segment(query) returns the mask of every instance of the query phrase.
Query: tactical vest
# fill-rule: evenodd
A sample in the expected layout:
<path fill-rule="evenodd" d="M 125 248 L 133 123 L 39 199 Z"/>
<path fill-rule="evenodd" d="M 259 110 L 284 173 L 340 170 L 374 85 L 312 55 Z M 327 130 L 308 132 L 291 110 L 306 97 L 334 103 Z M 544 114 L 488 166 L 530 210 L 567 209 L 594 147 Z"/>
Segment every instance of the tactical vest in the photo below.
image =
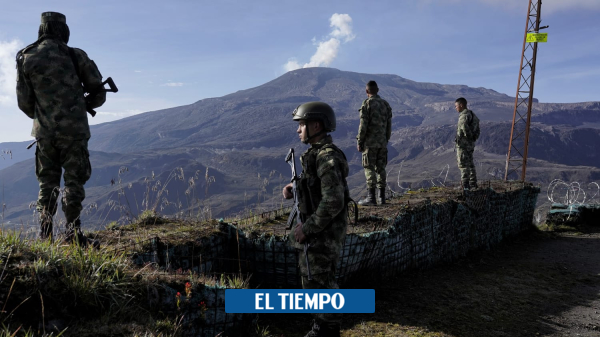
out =
<path fill-rule="evenodd" d="M 303 171 L 300 178 L 298 189 L 299 205 L 299 209 L 304 221 L 308 217 L 316 211 L 322 198 L 321 191 L 321 180 L 318 175 L 317 168 L 317 157 L 322 151 L 336 152 L 342 156 L 347 161 L 344 153 L 336 145 L 331 144 L 325 144 L 320 148 L 304 153 L 301 157 Z M 348 167 L 340 164 L 337 168 L 342 174 L 345 191 L 345 208 L 351 200 L 346 179 L 348 175 Z"/>

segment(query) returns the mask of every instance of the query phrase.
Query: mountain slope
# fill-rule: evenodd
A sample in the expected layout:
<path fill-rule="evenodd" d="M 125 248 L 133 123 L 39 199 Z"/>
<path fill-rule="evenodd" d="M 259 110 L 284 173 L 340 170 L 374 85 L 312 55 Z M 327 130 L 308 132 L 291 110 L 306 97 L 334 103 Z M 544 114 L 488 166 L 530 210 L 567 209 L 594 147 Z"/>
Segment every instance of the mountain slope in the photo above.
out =
<path fill-rule="evenodd" d="M 307 146 L 298 142 L 295 131 L 298 126 L 291 119 L 291 111 L 300 104 L 312 100 L 321 100 L 332 104 L 338 118 L 338 128 L 332 135 L 347 156 L 350 164 L 349 180 L 354 198 L 363 192 L 365 185 L 360 156 L 354 147 L 358 124 L 358 108 L 365 97 L 364 86 L 368 80 L 376 80 L 381 88 L 380 93 L 393 107 L 393 133 L 389 150 L 389 180 L 391 186 L 426 186 L 445 180 L 459 180 L 453 142 L 457 115 L 453 108 L 454 99 L 463 95 L 482 121 L 482 134 L 476 149 L 477 172 L 481 180 L 502 177 L 515 98 L 484 88 L 414 82 L 395 75 L 370 75 L 325 68 L 308 68 L 291 72 L 263 85 L 217 98 L 205 99 L 189 105 L 145 113 L 117 121 L 93 126 L 90 144 L 93 174 L 86 186 L 88 212 L 84 216 L 85 224 L 100 223 L 135 216 L 145 209 L 154 208 L 166 214 L 204 214 L 209 211 L 212 216 L 229 216 L 257 206 L 277 208 L 281 205 L 280 189 L 289 179 L 289 168 L 283 158 L 291 146 L 300 154 Z M 600 180 L 600 158 L 596 146 L 600 141 L 600 102 L 533 104 L 528 180 L 545 183 L 555 178 L 583 181 Z M 7 208 L 4 213 L 7 220 L 33 223 L 29 204 L 36 199 L 37 191 L 33 159 L 0 170 Z M 24 149 L 28 142 L 0 145 L 0 150 L 11 145 L 15 159 L 33 158 L 34 151 Z"/>

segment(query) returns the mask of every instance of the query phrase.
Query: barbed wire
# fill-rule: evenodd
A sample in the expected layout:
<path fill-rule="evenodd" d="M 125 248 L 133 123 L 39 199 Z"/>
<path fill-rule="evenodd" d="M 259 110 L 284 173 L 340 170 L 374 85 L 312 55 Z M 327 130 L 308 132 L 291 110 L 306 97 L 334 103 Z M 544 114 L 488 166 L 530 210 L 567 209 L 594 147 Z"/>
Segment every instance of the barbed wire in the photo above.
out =
<path fill-rule="evenodd" d="M 597 203 L 596 199 L 600 194 L 600 185 L 595 182 L 588 183 L 587 188 L 586 189 L 582 188 L 581 184 L 578 182 L 567 183 L 559 179 L 555 179 L 548 185 L 547 192 L 548 200 L 553 203 L 563 204 L 567 206 L 588 204 Z"/>

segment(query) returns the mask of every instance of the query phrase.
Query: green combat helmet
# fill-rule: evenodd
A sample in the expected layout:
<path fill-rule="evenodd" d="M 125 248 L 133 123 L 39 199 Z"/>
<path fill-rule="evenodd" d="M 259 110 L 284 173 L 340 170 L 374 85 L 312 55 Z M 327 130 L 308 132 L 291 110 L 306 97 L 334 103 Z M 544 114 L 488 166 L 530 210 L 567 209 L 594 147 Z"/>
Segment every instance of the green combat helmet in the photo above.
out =
<path fill-rule="evenodd" d="M 336 128 L 336 120 L 334 111 L 329 105 L 323 102 L 310 102 L 299 105 L 293 112 L 293 121 L 308 120 L 306 121 L 314 120 L 321 121 L 323 124 L 324 130 L 314 135 L 307 134 L 307 139 L 303 142 L 306 143 L 312 138 L 318 136 L 324 132 L 333 132 Z"/>

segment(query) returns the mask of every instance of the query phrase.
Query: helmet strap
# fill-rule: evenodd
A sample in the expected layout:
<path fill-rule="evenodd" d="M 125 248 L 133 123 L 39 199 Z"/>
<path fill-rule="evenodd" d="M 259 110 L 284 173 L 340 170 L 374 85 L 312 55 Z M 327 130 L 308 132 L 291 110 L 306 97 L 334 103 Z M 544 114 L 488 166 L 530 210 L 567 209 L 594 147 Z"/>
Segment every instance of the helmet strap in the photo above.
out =
<path fill-rule="evenodd" d="M 327 132 L 324 131 L 326 130 L 322 130 L 311 136 L 309 135 L 308 130 L 307 128 L 307 136 L 308 136 L 305 142 L 303 143 L 308 144 L 311 139 L 315 137 L 319 136 Z"/>
<path fill-rule="evenodd" d="M 313 137 L 310 136 L 309 129 L 308 120 L 307 122 L 307 123 L 305 127 L 306 127 L 305 131 L 306 129 L 306 136 L 307 136 L 305 140 L 302 140 L 302 143 L 307 144 L 309 144 L 309 140 Z"/>

